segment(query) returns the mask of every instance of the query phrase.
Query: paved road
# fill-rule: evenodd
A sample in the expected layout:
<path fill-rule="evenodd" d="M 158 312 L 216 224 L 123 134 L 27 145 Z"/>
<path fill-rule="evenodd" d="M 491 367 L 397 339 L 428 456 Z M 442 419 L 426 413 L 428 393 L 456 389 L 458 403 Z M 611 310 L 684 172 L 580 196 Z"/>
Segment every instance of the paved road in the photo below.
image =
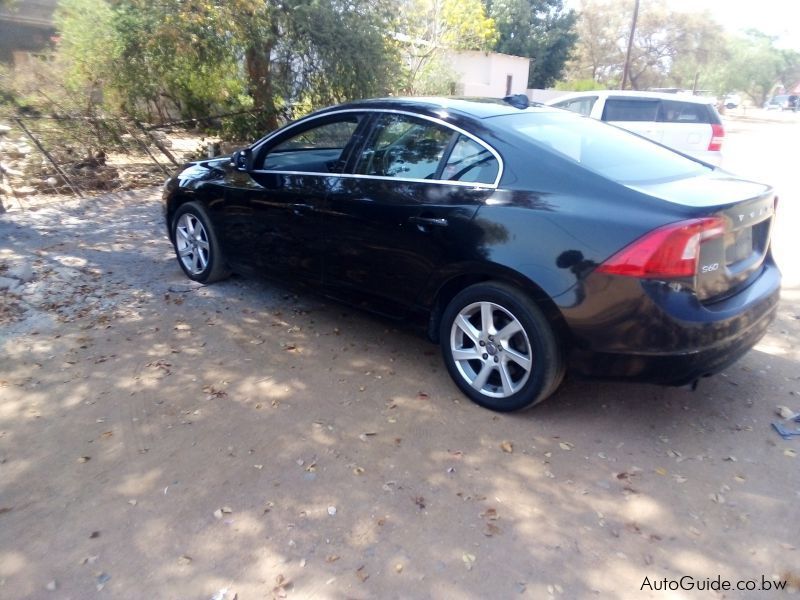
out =
<path fill-rule="evenodd" d="M 703 381 L 697 392 L 649 386 L 568 381 L 554 398 L 530 412 L 498 416 L 468 403 L 448 380 L 436 347 L 379 319 L 266 283 L 235 278 L 212 287 L 187 286 L 165 240 L 155 193 L 133 193 L 0 216 L 0 276 L 28 281 L 0 299 L 0 598 L 223 598 L 320 598 L 697 598 L 698 592 L 655 592 L 663 578 L 790 580 L 800 587 L 797 540 L 800 494 L 800 441 L 784 442 L 770 430 L 777 404 L 800 410 L 800 291 L 790 259 L 798 254 L 792 146 L 799 137 L 784 124 L 729 123 L 729 168 L 783 185 L 778 244 L 790 278 L 780 316 L 760 346 L 722 375 Z M 705 593 L 706 598 L 771 597 L 767 592 Z"/>

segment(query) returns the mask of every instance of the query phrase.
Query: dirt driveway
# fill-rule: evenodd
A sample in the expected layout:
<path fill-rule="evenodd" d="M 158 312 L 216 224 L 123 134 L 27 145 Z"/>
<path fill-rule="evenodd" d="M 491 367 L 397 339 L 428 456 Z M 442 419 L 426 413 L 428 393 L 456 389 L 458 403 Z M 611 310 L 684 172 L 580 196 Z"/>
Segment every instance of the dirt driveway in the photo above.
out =
<path fill-rule="evenodd" d="M 0 598 L 249 599 L 258 598 L 745 598 L 782 596 L 774 592 L 655 591 L 679 578 L 765 582 L 788 579 L 799 587 L 800 439 L 785 442 L 771 430 L 777 404 L 800 410 L 800 289 L 790 266 L 780 316 L 759 346 L 725 373 L 702 382 L 697 392 L 649 386 L 568 381 L 554 398 L 530 412 L 499 416 L 469 403 L 450 382 L 434 346 L 386 322 L 327 301 L 262 282 L 237 278 L 209 287 L 190 286 L 180 272 L 163 231 L 156 190 L 8 213 L 0 218 L 0 586 Z M 744 124 L 730 134 L 731 155 L 743 164 L 754 139 L 781 134 Z M 775 243 L 786 256 L 798 256 L 800 243 L 787 225 Z M 781 163 L 761 163 L 774 177 L 790 180 Z M 795 230 L 797 209 L 783 209 Z"/>

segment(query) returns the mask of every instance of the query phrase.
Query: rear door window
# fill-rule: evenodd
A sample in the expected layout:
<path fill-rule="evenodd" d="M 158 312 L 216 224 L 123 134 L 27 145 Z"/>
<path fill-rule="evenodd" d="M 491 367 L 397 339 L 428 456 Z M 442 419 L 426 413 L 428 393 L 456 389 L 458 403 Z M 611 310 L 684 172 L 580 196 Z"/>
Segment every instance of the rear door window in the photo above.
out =
<path fill-rule="evenodd" d="M 590 96 L 588 97 L 584 97 L 568 100 L 554 104 L 554 106 L 574 112 L 586 116 L 590 116 L 593 107 L 598 98 L 595 96 Z"/>
<path fill-rule="evenodd" d="M 435 179 L 443 156 L 448 147 L 457 133 L 443 126 L 424 120 L 405 115 L 386 114 L 381 116 L 370 139 L 358 159 L 355 172 L 359 174 L 410 179 Z"/>

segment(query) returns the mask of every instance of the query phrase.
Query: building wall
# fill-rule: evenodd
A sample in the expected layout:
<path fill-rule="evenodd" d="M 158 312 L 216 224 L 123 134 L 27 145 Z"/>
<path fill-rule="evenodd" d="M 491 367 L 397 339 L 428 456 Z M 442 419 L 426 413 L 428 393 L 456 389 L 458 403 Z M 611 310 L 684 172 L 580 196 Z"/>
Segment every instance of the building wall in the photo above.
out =
<path fill-rule="evenodd" d="M 50 47 L 52 37 L 55 33 L 53 22 L 53 13 L 59 0 L 19 0 L 0 9 L 0 62 L 13 64 L 27 53 L 40 53 Z"/>
<path fill-rule="evenodd" d="M 458 51 L 449 53 L 450 63 L 453 69 L 459 76 L 459 89 L 455 90 L 458 95 L 470 96 L 493 97 L 499 98 L 511 94 L 526 94 L 530 60 L 526 58 L 496 53 L 488 53 L 480 51 Z"/>

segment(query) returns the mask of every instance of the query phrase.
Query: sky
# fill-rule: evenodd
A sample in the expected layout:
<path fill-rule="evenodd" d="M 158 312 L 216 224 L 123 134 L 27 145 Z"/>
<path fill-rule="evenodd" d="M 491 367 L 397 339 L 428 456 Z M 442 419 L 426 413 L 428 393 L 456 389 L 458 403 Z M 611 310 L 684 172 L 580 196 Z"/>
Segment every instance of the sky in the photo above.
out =
<path fill-rule="evenodd" d="M 685 12 L 701 12 L 707 10 L 723 27 L 732 32 L 750 28 L 754 28 L 779 38 L 777 46 L 800 51 L 800 0 L 666 0 L 666 4 L 673 9 Z M 578 0 L 566 0 L 565 5 L 577 8 Z M 648 0 L 640 0 L 641 6 L 645 6 Z M 630 0 L 631 8 L 634 4 L 634 0 Z"/>

